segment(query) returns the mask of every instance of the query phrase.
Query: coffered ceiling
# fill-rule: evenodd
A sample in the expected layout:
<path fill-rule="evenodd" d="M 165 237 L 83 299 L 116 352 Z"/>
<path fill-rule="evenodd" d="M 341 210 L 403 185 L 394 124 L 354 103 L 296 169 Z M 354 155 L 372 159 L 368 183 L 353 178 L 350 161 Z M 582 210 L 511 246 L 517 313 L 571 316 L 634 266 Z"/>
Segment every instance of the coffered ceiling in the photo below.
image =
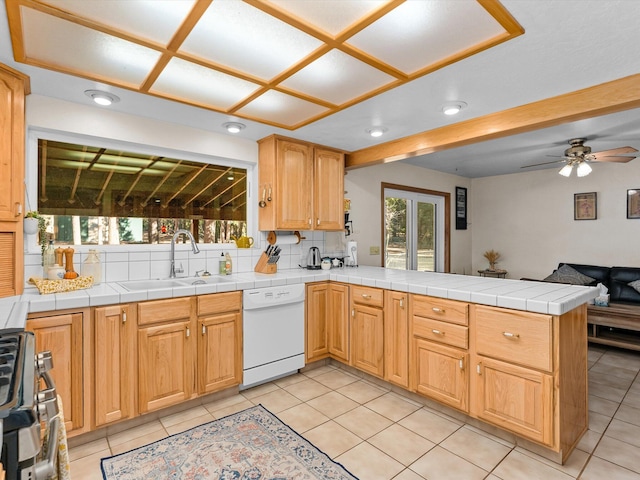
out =
<path fill-rule="evenodd" d="M 377 0 L 304 1 L 278 0 L 166 0 L 161 1 L 85 0 L 6 0 L 15 60 L 20 62 L 107 83 L 116 86 L 288 129 L 296 129 L 467 57 L 520 35 L 524 31 L 496 0 L 433 0 L 427 1 Z"/>

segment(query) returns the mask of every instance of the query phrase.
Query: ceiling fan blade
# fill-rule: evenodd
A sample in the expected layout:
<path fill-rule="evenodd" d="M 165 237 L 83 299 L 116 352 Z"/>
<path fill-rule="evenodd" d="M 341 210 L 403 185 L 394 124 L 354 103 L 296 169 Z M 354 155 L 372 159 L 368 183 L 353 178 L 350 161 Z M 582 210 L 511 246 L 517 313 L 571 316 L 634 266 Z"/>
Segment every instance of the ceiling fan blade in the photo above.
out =
<path fill-rule="evenodd" d="M 623 156 L 599 156 L 590 161 L 601 162 L 609 162 L 626 163 L 637 157 Z"/>
<path fill-rule="evenodd" d="M 629 146 L 624 146 L 626 147 L 621 147 L 613 149 L 603 151 L 595 152 L 590 153 L 597 158 L 604 156 L 616 156 L 621 154 L 638 152 L 638 150 L 634 148 Z"/>
<path fill-rule="evenodd" d="M 545 165 L 564 162 L 564 160 L 558 160 L 554 161 L 535 164 L 523 166 L 520 168 L 527 168 Z"/>

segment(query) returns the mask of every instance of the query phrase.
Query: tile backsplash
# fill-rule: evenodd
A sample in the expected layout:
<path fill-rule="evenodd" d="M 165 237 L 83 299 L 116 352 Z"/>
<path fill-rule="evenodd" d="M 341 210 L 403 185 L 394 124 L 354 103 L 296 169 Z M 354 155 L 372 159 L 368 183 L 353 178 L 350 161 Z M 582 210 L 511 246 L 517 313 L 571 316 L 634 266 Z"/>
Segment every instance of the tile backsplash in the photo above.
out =
<path fill-rule="evenodd" d="M 82 265 L 86 258 L 90 249 L 98 250 L 102 264 L 102 282 L 110 282 L 164 278 L 169 277 L 170 265 L 170 244 L 161 245 L 118 245 L 76 246 L 73 261 L 76 271 L 82 274 Z M 179 276 L 195 276 L 197 272 L 201 273 L 207 271 L 214 275 L 218 274 L 221 253 L 230 252 L 234 273 L 251 272 L 261 255 L 268 245 L 266 232 L 260 232 L 252 247 L 245 249 L 236 247 L 235 243 L 225 244 L 199 244 L 200 254 L 193 254 L 190 243 L 178 243 L 175 247 L 175 266 L 184 270 Z M 317 231 L 300 232 L 303 238 L 298 245 L 281 245 L 282 250 L 278 264 L 278 270 L 297 268 L 305 263 L 308 250 L 313 246 L 318 247 L 324 256 L 342 256 L 344 252 L 336 251 L 325 251 L 325 232 Z M 35 248 L 25 253 L 25 281 L 32 277 L 39 277 L 43 275 L 41 254 Z M 331 250 L 336 250 L 335 242 L 331 242 Z"/>

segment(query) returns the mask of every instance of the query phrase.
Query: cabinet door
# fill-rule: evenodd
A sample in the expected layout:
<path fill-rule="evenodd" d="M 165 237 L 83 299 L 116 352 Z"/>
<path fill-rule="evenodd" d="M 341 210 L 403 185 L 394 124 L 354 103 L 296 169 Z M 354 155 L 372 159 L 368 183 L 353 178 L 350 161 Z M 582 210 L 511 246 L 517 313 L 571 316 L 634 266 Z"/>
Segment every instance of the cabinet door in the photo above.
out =
<path fill-rule="evenodd" d="M 344 154 L 328 150 L 316 149 L 314 153 L 314 223 L 313 228 L 317 230 L 344 230 Z"/>
<path fill-rule="evenodd" d="M 420 339 L 415 339 L 415 374 L 413 378 L 413 388 L 419 393 L 466 412 L 468 411 L 468 390 L 469 378 L 468 371 L 469 365 L 467 353 L 457 349 L 440 345 Z"/>
<path fill-rule="evenodd" d="M 240 384 L 242 379 L 241 344 L 241 316 L 239 311 L 199 318 L 198 353 L 197 369 L 198 373 L 198 394 L 210 393 L 231 386 Z"/>
<path fill-rule="evenodd" d="M 7 70 L 0 64 L 0 221 L 16 222 L 21 226 L 22 213 L 24 170 L 24 78 L 20 78 L 15 74 Z"/>
<path fill-rule="evenodd" d="M 384 362 L 385 366 L 385 380 L 396 384 L 403 387 L 408 388 L 409 384 L 408 360 L 409 358 L 409 343 L 407 294 L 402 292 L 390 291 L 385 291 L 384 310 L 384 334 L 385 356 Z"/>
<path fill-rule="evenodd" d="M 83 388 L 83 313 L 78 312 L 27 320 L 26 330 L 34 332 L 37 351 L 52 351 L 53 367 L 50 373 L 56 386 L 56 391 L 61 396 L 65 419 L 65 426 L 69 432 L 84 427 Z"/>
<path fill-rule="evenodd" d="M 328 287 L 328 300 L 329 302 L 327 323 L 329 340 L 328 349 L 331 356 L 347 363 L 349 362 L 349 291 L 347 285 L 340 285 L 331 283 Z"/>
<path fill-rule="evenodd" d="M 139 329 L 138 334 L 138 373 L 139 407 L 140 414 L 155 410 L 187 400 L 191 397 L 193 390 L 194 353 L 192 347 L 190 322 L 183 321 L 163 324 Z"/>
<path fill-rule="evenodd" d="M 313 171 L 312 150 L 310 146 L 283 140 L 277 140 L 276 167 L 277 176 L 275 190 L 272 197 L 276 208 L 276 225 L 278 229 L 291 230 L 303 229 L 308 230 L 312 228 L 312 217 L 311 213 L 312 203 L 312 179 Z"/>
<path fill-rule="evenodd" d="M 381 378 L 384 376 L 384 323 L 383 312 L 381 308 L 371 307 L 363 305 L 355 305 L 352 307 L 351 338 L 351 365 L 366 372 Z"/>
<path fill-rule="evenodd" d="M 477 383 L 476 414 L 479 418 L 538 442 L 553 446 L 553 380 L 552 376 L 533 370 L 513 365 L 484 357 L 479 357 L 474 378 Z"/>
<path fill-rule="evenodd" d="M 328 355 L 329 351 L 328 343 L 327 322 L 328 290 L 328 286 L 326 282 L 320 284 L 308 285 L 306 289 L 305 308 L 306 309 L 305 322 L 306 331 L 305 334 L 306 341 L 305 350 L 306 361 L 310 362 L 324 358 Z"/>
<path fill-rule="evenodd" d="M 129 316 L 129 305 L 114 305 L 105 307 L 96 307 L 94 314 L 94 346 L 95 422 L 96 427 L 131 417 L 133 413 L 134 391 L 134 372 L 131 367 L 134 363 L 134 325 Z"/>

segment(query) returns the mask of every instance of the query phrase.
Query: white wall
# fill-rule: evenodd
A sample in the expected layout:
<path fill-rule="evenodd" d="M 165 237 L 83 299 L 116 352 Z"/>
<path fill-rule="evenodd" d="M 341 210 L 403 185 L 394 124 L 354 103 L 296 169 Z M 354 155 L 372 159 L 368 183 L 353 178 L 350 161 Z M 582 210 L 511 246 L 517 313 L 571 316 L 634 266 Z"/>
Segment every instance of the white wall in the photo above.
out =
<path fill-rule="evenodd" d="M 640 219 L 626 219 L 626 197 L 628 189 L 640 189 L 640 160 L 636 159 L 626 164 L 592 163 L 593 171 L 588 177 L 578 178 L 574 174 L 568 179 L 557 174 L 559 168 L 523 173 L 475 179 L 471 182 L 470 206 L 472 229 L 472 251 L 473 271 L 486 268 L 488 264 L 482 253 L 493 248 L 503 256 L 498 266 L 507 270 L 509 278 L 544 278 L 556 268 L 559 262 L 579 263 L 607 266 L 640 266 Z M 575 221 L 573 207 L 574 193 L 597 192 L 597 219 Z"/>
<path fill-rule="evenodd" d="M 381 201 L 381 182 L 390 183 L 450 193 L 451 197 L 451 267 L 450 272 L 469 274 L 471 265 L 471 230 L 455 230 L 455 186 L 470 187 L 471 183 L 469 179 L 398 162 L 350 170 L 345 177 L 345 198 L 351 199 L 350 221 L 352 219 L 354 234 L 347 238 L 358 242 L 358 261 L 360 265 L 381 266 L 381 255 L 369 255 L 370 246 L 379 246 L 382 253 L 381 236 Z"/>

